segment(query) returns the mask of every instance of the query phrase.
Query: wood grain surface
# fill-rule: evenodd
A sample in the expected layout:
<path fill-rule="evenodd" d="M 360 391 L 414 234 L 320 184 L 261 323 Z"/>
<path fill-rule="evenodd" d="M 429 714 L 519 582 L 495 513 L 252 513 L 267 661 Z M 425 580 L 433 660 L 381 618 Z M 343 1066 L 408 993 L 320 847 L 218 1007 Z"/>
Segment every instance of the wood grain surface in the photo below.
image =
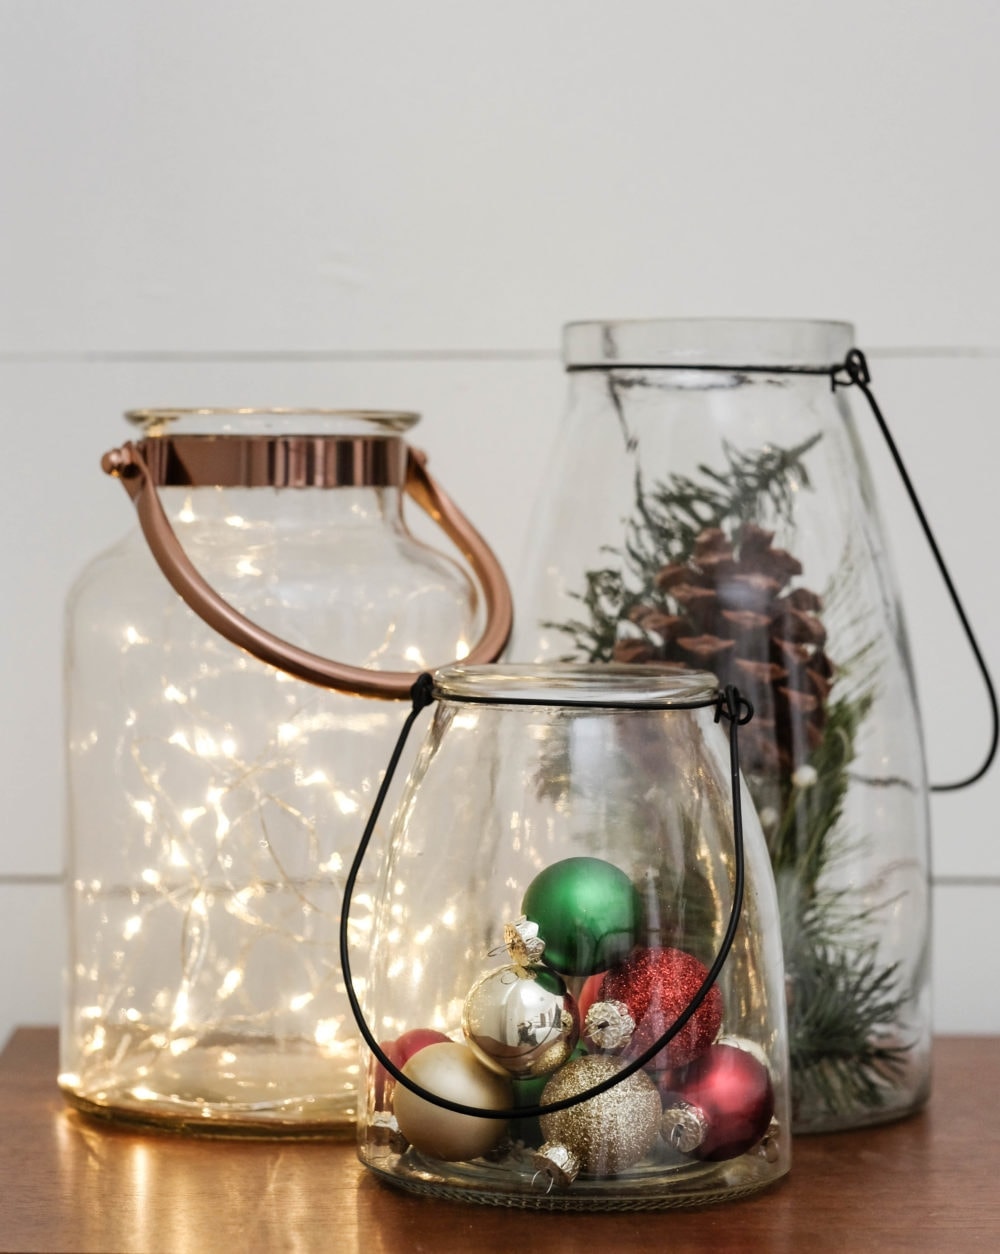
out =
<path fill-rule="evenodd" d="M 959 1251 L 1000 1249 L 1000 1038 L 942 1037 L 935 1042 L 935 1087 L 930 1106 L 918 1116 L 881 1128 L 796 1140 L 792 1174 L 774 1188 L 745 1201 L 696 1211 L 572 1215 L 505 1210 L 416 1198 L 382 1184 L 361 1167 L 350 1144 L 198 1141 L 94 1125 L 66 1108 L 56 1086 L 57 1036 L 54 1028 L 18 1029 L 0 1059 L 0 1248 L 4 1251 L 169 1253 L 328 1251 L 332 1254 L 447 1254 L 460 1251 L 554 1254 L 582 1251 L 668 1250 L 676 1251 Z"/>

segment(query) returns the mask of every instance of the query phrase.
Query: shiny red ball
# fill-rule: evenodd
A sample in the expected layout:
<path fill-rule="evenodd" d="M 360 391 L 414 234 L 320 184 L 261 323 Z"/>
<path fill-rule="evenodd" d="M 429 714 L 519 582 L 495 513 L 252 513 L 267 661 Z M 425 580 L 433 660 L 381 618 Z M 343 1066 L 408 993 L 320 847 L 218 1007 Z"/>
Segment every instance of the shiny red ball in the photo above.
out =
<path fill-rule="evenodd" d="M 636 1025 L 635 1032 L 621 1056 L 632 1059 L 653 1044 L 687 1008 L 707 975 L 707 968 L 693 955 L 676 948 L 635 949 L 625 961 L 604 976 L 598 995 L 598 1001 L 619 1001 L 625 1004 Z M 684 1066 L 706 1051 L 718 1034 L 723 1016 L 722 995 L 717 985 L 713 985 L 705 999 L 690 1020 L 649 1065 L 657 1071 Z"/>
<path fill-rule="evenodd" d="M 660 1076 L 658 1083 L 665 1111 L 681 1101 L 695 1107 L 705 1121 L 705 1135 L 700 1145 L 691 1154 L 700 1160 L 719 1161 L 737 1157 L 758 1143 L 766 1132 L 774 1112 L 774 1091 L 767 1067 L 747 1050 L 728 1044 L 716 1044 L 685 1068 Z"/>

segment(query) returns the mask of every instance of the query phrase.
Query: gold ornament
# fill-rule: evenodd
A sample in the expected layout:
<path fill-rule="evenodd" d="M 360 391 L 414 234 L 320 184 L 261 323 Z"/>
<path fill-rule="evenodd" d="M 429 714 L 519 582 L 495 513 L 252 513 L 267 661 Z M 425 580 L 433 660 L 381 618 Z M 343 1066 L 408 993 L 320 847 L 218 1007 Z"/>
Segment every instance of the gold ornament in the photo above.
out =
<path fill-rule="evenodd" d="M 658 1137 L 662 1108 L 658 1092 L 647 1075 L 640 1070 L 601 1094 L 560 1111 L 541 1115 L 540 1123 L 547 1142 L 534 1155 L 535 1166 L 563 1187 L 571 1184 L 578 1174 L 594 1177 L 606 1177 L 620 1174 L 641 1160 L 653 1147 Z M 617 1074 L 623 1069 L 620 1063 L 606 1056 L 588 1055 L 571 1062 L 549 1080 L 542 1094 L 541 1105 L 548 1105 L 579 1094 Z"/>
<path fill-rule="evenodd" d="M 397 1083 L 393 1097 L 393 1110 L 400 1132 L 420 1152 L 445 1161 L 458 1161 L 476 1158 L 495 1148 L 506 1132 L 506 1122 L 502 1119 L 464 1115 L 439 1106 Z M 430 1093 L 460 1104 L 493 1111 L 511 1108 L 513 1104 L 512 1084 L 486 1068 L 466 1046 L 453 1042 L 431 1044 L 412 1056 L 403 1068 L 403 1075 Z"/>

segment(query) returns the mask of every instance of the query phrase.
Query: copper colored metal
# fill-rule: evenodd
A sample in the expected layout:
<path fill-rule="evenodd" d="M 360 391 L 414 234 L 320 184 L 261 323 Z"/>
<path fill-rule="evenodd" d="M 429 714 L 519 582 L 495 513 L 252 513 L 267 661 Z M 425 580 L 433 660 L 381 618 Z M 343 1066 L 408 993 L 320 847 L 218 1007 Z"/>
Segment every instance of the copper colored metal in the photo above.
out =
<path fill-rule="evenodd" d="M 407 697 L 417 673 L 378 671 L 337 663 L 285 641 L 252 622 L 223 599 L 197 571 L 174 533 L 157 492 L 158 478 L 147 461 L 148 448 L 161 442 L 162 437 L 137 444 L 130 442 L 103 455 L 102 469 L 121 480 L 137 510 L 140 525 L 153 556 L 173 588 L 196 614 L 218 633 L 262 661 L 306 681 L 324 687 L 368 697 L 395 699 Z M 512 625 L 512 598 L 504 571 L 483 538 L 426 471 L 424 454 L 399 442 L 405 453 L 404 490 L 444 531 L 467 559 L 483 591 L 487 621 L 482 635 L 463 660 L 471 664 L 495 662 L 507 643 Z M 153 459 L 164 474 L 184 474 L 169 457 L 161 464 L 158 453 Z M 268 437 L 271 443 L 317 443 L 304 437 L 281 441 Z M 328 460 L 321 458 L 308 464 L 328 472 Z M 251 443 L 255 437 L 235 437 L 236 443 Z M 347 444 L 370 443 L 373 437 L 367 437 Z M 198 473 L 208 473 L 206 460 Z M 441 666 L 455 659 L 441 659 Z M 226 435 L 218 443 L 234 439 Z M 211 437 L 183 437 L 197 440 Z M 181 437 L 171 437 L 176 445 Z"/>
<path fill-rule="evenodd" d="M 406 443 L 397 435 L 335 436 L 241 435 L 162 435 L 139 444 L 152 482 L 157 486 L 211 486 L 230 487 L 329 488 L 349 486 L 402 487 L 406 472 Z"/>

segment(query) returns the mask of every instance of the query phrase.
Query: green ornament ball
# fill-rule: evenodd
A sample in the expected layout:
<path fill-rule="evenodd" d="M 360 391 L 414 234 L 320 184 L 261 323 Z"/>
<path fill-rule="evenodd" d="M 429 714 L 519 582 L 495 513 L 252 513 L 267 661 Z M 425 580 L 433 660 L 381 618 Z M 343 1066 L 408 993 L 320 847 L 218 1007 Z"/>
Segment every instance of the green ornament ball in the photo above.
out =
<path fill-rule="evenodd" d="M 635 945 L 640 922 L 641 904 L 639 894 L 627 875 L 611 863 L 592 857 L 572 857 L 553 864 L 538 874 L 526 890 L 522 903 L 522 913 L 538 926 L 540 938 L 545 942 L 544 961 L 563 975 L 588 976 L 612 967 L 624 959 Z"/>

